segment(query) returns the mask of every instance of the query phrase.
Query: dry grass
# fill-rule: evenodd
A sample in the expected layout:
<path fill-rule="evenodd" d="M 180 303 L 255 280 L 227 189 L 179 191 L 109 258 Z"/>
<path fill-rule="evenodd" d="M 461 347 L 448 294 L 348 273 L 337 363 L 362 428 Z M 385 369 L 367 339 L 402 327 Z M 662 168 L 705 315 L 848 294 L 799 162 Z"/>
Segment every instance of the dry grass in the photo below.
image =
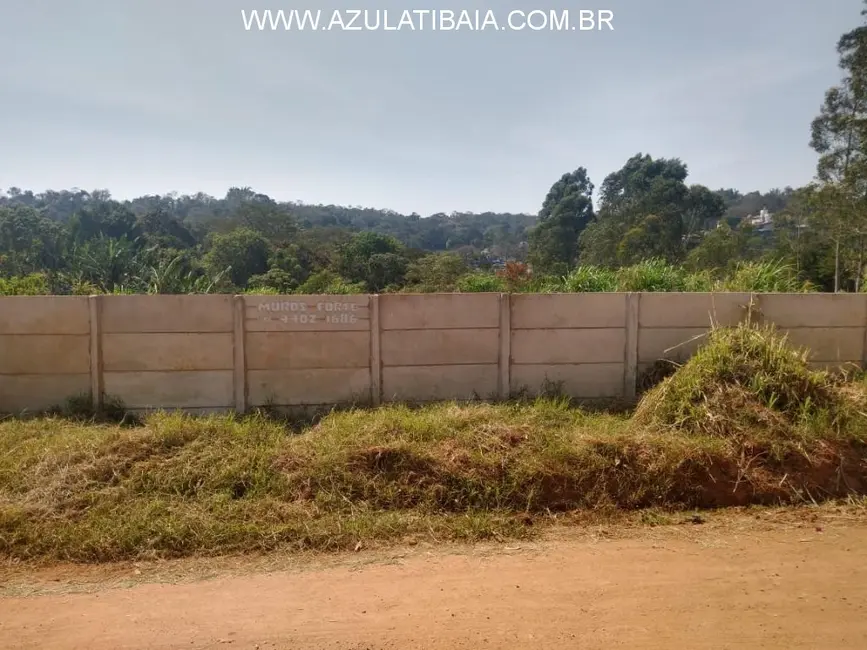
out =
<path fill-rule="evenodd" d="M 57 417 L 0 421 L 0 555 L 19 560 L 92 562 L 286 550 L 344 550 L 381 541 L 505 539 L 531 536 L 558 513 L 650 508 L 649 512 L 734 505 L 806 502 L 864 493 L 866 473 L 864 387 L 808 370 L 805 361 L 772 332 L 751 328 L 718 331 L 693 359 L 644 397 L 635 415 L 591 414 L 555 399 L 505 404 L 442 404 L 416 409 L 398 405 L 332 414 L 299 432 L 266 417 L 197 417 L 157 413 L 135 427 L 74 421 Z"/>

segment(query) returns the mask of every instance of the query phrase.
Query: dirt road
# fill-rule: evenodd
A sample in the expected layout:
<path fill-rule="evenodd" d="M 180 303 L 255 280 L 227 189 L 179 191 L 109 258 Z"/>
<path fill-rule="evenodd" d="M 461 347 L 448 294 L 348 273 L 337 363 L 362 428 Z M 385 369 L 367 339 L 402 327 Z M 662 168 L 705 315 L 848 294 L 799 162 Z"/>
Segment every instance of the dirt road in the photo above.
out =
<path fill-rule="evenodd" d="M 282 648 L 298 650 L 451 649 L 606 649 L 614 647 L 661 650 L 726 648 L 838 650 L 867 647 L 867 526 L 862 522 L 839 522 L 832 525 L 791 527 L 742 526 L 726 531 L 709 526 L 653 528 L 627 538 L 570 540 L 568 530 L 558 539 L 520 548 L 432 552 L 419 548 L 385 562 L 358 563 L 363 553 L 354 556 L 356 563 L 259 574 L 236 575 L 179 584 L 140 584 L 127 588 L 0 599 L 0 644 L 4 648 L 115 650 L 123 648 Z"/>

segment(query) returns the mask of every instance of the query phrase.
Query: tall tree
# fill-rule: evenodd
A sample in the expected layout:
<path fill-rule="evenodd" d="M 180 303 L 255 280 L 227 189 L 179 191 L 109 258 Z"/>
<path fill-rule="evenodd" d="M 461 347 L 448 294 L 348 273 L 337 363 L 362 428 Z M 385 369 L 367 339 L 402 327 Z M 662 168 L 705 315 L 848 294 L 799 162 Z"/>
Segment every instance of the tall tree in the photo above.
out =
<path fill-rule="evenodd" d="M 634 263 L 650 257 L 659 257 L 671 262 L 681 261 L 684 253 L 685 218 L 690 214 L 692 192 L 685 182 L 688 173 L 686 165 L 678 159 L 653 159 L 650 155 L 638 154 L 628 160 L 622 169 L 607 176 L 601 188 L 600 207 L 597 219 L 585 230 L 580 239 L 582 262 L 604 266 L 614 266 Z M 698 197 L 703 193 L 696 191 L 694 196 Z"/>
<path fill-rule="evenodd" d="M 551 187 L 539 213 L 539 224 L 530 232 L 528 257 L 536 272 L 564 275 L 578 262 L 578 243 L 580 235 L 595 217 L 593 209 L 592 196 L 594 188 L 585 168 L 581 167 L 570 173 L 565 174 Z"/>
<path fill-rule="evenodd" d="M 837 47 L 840 67 L 844 74 L 840 84 L 829 89 L 819 115 L 812 122 L 811 146 L 820 156 L 817 167 L 817 177 L 822 188 L 813 195 L 818 202 L 817 225 L 823 225 L 834 246 L 834 292 L 841 290 L 843 268 L 854 265 L 855 285 L 859 286 L 864 264 L 865 237 L 867 239 L 867 24 L 863 24 L 840 37 Z M 867 17 L 866 8 L 861 17 Z"/>

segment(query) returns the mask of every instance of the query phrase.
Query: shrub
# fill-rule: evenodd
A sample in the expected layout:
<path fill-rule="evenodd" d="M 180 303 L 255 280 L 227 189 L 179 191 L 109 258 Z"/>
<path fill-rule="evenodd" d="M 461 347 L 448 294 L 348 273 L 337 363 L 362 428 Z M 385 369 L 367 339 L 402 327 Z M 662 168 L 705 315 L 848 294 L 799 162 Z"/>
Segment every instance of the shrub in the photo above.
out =
<path fill-rule="evenodd" d="M 495 275 L 483 272 L 475 272 L 463 276 L 456 282 L 458 292 L 469 293 L 503 292 L 507 289 L 503 280 Z"/>

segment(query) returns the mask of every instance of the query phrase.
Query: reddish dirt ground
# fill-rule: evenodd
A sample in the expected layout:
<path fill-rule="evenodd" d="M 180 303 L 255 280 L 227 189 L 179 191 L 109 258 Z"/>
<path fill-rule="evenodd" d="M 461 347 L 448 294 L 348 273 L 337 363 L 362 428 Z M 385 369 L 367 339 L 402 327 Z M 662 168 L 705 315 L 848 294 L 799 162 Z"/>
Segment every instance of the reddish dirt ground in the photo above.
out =
<path fill-rule="evenodd" d="M 116 571 L 139 574 L 132 586 L 121 588 L 103 578 L 77 585 L 58 569 L 29 574 L 24 582 L 7 572 L 0 602 L 0 645 L 4 648 L 115 650 L 126 648 L 242 648 L 310 650 L 447 649 L 575 649 L 692 650 L 737 648 L 835 650 L 867 647 L 867 522 L 840 517 L 836 520 L 774 526 L 751 519 L 737 524 L 643 528 L 613 538 L 583 535 L 567 529 L 540 543 L 437 550 L 420 547 L 377 554 L 363 551 L 349 559 L 263 572 L 263 567 L 240 572 L 219 571 L 208 579 L 171 579 L 161 584 L 129 565 Z"/>

